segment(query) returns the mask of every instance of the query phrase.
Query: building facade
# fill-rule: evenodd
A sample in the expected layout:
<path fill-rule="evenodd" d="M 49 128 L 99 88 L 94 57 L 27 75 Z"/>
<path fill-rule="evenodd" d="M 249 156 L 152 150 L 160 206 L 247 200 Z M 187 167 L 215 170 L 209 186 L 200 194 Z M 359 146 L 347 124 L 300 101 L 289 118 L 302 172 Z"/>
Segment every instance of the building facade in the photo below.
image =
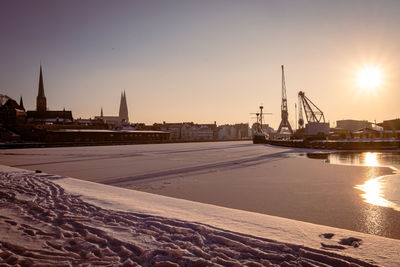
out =
<path fill-rule="evenodd" d="M 372 123 L 365 120 L 354 120 L 349 119 L 345 120 L 338 120 L 336 124 L 336 128 L 338 128 L 349 131 L 358 131 L 358 130 L 366 128 L 370 128 L 372 125 Z"/>
<path fill-rule="evenodd" d="M 0 123 L 6 125 L 12 125 L 25 123 L 26 119 L 26 113 L 22 107 L 14 100 L 4 95 L 0 95 Z"/>
<path fill-rule="evenodd" d="M 381 123 L 381 127 L 382 126 L 384 130 L 400 130 L 400 119 L 394 119 L 390 120 L 386 120 Z"/>

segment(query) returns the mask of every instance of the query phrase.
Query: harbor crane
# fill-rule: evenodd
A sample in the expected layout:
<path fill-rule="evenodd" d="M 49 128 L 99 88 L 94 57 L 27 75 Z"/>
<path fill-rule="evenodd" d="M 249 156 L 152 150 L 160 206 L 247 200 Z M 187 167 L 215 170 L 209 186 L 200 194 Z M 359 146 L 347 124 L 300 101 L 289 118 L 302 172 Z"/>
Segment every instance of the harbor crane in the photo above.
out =
<path fill-rule="evenodd" d="M 282 95 L 281 114 L 281 122 L 278 129 L 277 134 L 282 133 L 283 129 L 286 128 L 287 128 L 290 133 L 293 134 L 293 131 L 291 126 L 288 120 L 288 109 L 287 105 L 286 88 L 285 82 L 284 67 L 285 66 L 281 65 L 282 73 Z"/>
<path fill-rule="evenodd" d="M 316 106 L 310 99 L 306 97 L 304 92 L 300 91 L 298 94 L 299 108 L 299 123 L 301 131 L 299 132 L 304 132 L 304 136 L 309 138 L 313 138 L 324 139 L 330 132 L 330 127 L 328 122 L 326 124 L 324 114 L 321 109 Z M 307 122 L 304 129 L 304 122 L 302 108 L 304 108 L 304 112 Z"/>
<path fill-rule="evenodd" d="M 299 115 L 298 124 L 300 129 L 304 128 L 304 123 L 303 112 L 301 103 L 300 96 L 299 97 L 299 112 L 298 117 Z"/>
<path fill-rule="evenodd" d="M 299 124 L 301 128 L 303 127 L 304 123 L 302 108 L 303 106 L 304 108 L 304 112 L 308 123 L 312 122 L 319 123 L 325 123 L 325 118 L 323 113 L 322 110 L 317 107 L 310 99 L 306 97 L 304 92 L 300 91 L 298 94 L 299 106 Z"/>

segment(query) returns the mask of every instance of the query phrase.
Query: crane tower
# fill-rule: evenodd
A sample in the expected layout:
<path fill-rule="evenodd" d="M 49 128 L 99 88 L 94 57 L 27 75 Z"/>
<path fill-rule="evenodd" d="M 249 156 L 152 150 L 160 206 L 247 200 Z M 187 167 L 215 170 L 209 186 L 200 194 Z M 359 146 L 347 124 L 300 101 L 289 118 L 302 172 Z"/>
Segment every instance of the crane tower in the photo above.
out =
<path fill-rule="evenodd" d="M 293 133 L 293 131 L 290 124 L 288 120 L 288 109 L 287 105 L 286 88 L 285 84 L 284 67 L 285 66 L 281 65 L 282 73 L 282 95 L 281 114 L 281 122 L 278 129 L 277 134 L 282 133 L 283 129 L 285 129 L 286 128 L 292 135 Z"/>
<path fill-rule="evenodd" d="M 304 92 L 300 91 L 298 94 L 299 98 L 299 103 L 300 109 L 302 105 L 303 105 L 307 121 L 310 122 L 325 123 L 325 118 L 323 113 L 321 109 L 316 106 L 310 99 L 306 97 Z M 299 113 L 302 113 L 301 109 Z"/>
<path fill-rule="evenodd" d="M 326 123 L 324 114 L 321 109 L 316 106 L 308 97 L 306 97 L 304 92 L 300 91 L 298 94 L 300 111 L 299 112 L 299 117 L 301 116 L 301 123 L 299 119 L 300 129 L 304 124 L 302 108 L 304 108 L 304 112 L 307 122 L 305 126 L 305 136 L 319 136 L 324 137 L 330 134 L 330 128 L 329 123 Z"/>

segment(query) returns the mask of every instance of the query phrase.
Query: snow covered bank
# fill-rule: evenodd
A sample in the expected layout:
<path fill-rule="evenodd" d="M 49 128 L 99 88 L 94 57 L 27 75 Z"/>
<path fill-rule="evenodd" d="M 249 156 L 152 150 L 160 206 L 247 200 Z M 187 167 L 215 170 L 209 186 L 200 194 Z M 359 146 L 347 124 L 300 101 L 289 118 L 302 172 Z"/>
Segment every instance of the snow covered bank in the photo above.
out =
<path fill-rule="evenodd" d="M 149 266 L 169 266 L 196 265 L 200 266 L 231 265 L 270 266 L 277 264 L 289 266 L 328 266 L 371 266 L 375 265 L 396 266 L 400 263 L 400 241 L 275 217 L 171 198 L 68 178 L 45 174 L 36 174 L 0 165 L 0 260 L 9 264 L 32 265 L 39 262 L 51 265 L 67 266 L 71 264 L 89 263 L 103 265 L 108 264 L 130 266 L 140 265 Z"/>

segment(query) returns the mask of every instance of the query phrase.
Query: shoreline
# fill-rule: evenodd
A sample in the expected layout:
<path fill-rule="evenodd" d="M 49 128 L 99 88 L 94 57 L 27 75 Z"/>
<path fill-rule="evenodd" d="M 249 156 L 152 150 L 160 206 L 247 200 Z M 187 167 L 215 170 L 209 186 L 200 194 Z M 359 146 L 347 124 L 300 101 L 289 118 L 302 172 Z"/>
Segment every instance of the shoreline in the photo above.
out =
<path fill-rule="evenodd" d="M 306 148 L 314 149 L 331 150 L 339 150 L 362 151 L 374 151 L 379 150 L 394 151 L 400 149 L 400 139 L 351 139 L 349 140 L 266 140 L 265 143 L 270 145 L 277 146 L 287 147 Z"/>
<path fill-rule="evenodd" d="M 67 142 L 53 143 L 55 142 L 49 143 L 43 142 L 39 143 L 33 142 L 8 143 L 0 143 L 0 150 L 5 149 L 15 149 L 38 148 L 46 148 L 69 147 L 104 146 L 117 146 L 134 145 L 168 144 L 191 143 L 195 143 L 232 142 L 247 141 L 251 141 L 251 139 L 231 139 L 227 140 L 193 140 L 187 141 L 183 140 L 175 141 L 167 140 L 169 141 L 162 140 L 156 141 L 158 140 L 146 141 L 121 141 L 119 142 L 115 141 L 93 142 Z"/>
<path fill-rule="evenodd" d="M 335 151 L 342 152 L 400 152 L 400 140 L 389 140 L 377 141 L 365 139 L 360 141 L 356 140 L 313 141 L 307 142 L 296 140 L 292 140 L 288 141 L 284 140 L 269 140 L 265 143 L 258 143 L 253 145 L 267 145 L 284 148 L 294 148 L 305 149 L 314 151 L 335 152 Z M 50 143 L 42 142 L 24 142 L 0 143 L 0 150 L 11 149 L 43 148 L 73 147 L 102 146 L 124 146 L 129 145 L 174 144 L 197 143 L 233 142 L 251 141 L 253 139 L 247 139 L 212 140 L 170 140 L 134 141 L 125 141 L 83 142 L 54 142 Z M 394 142 L 394 145 L 387 146 L 383 146 L 379 143 L 385 144 Z"/>

